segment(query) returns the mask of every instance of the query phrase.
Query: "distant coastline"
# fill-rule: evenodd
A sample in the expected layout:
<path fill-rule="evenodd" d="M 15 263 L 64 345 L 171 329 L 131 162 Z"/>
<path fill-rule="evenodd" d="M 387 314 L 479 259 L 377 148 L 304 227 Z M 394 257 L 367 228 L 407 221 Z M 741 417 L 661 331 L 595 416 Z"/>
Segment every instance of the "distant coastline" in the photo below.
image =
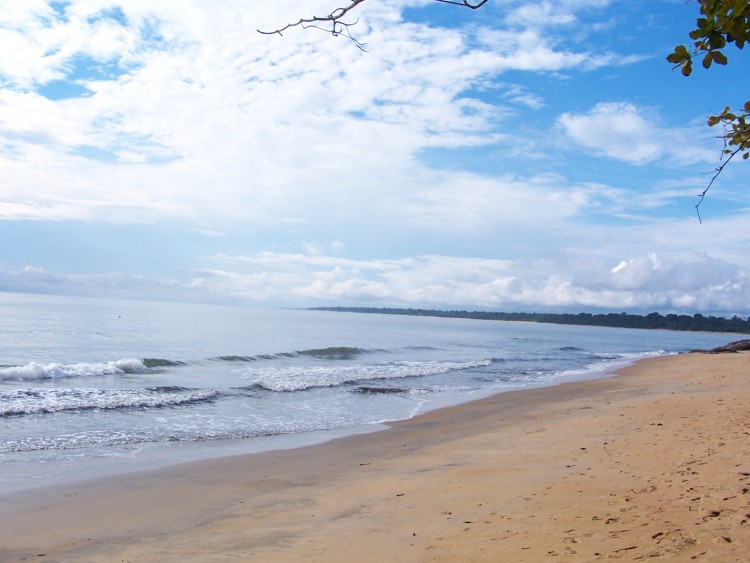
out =
<path fill-rule="evenodd" d="M 398 308 L 350 307 L 315 307 L 311 310 L 325 311 L 438 317 L 504 321 L 513 321 L 573 325 L 596 326 L 624 328 L 655 329 L 682 331 L 720 332 L 750 334 L 750 317 L 743 319 L 737 316 L 730 318 L 707 316 L 696 314 L 692 316 L 671 314 L 663 315 L 655 312 L 645 315 L 622 313 L 592 314 L 588 313 L 569 314 L 543 313 L 514 313 L 453 310 L 449 311 L 425 309 Z"/>

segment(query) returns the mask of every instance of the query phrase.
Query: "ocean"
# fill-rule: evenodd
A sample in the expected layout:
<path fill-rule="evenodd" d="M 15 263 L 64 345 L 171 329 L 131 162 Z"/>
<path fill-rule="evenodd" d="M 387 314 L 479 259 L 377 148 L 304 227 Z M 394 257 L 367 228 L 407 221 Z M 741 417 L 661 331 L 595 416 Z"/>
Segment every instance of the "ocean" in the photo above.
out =
<path fill-rule="evenodd" d="M 350 434 L 375 431 L 430 409 L 466 402 L 500 392 L 610 375 L 614 369 L 645 357 L 713 347 L 742 337 L 738 335 L 569 326 L 495 321 L 177 303 L 113 300 L 0 292 L 0 492 L 211 457 L 299 446 Z"/>

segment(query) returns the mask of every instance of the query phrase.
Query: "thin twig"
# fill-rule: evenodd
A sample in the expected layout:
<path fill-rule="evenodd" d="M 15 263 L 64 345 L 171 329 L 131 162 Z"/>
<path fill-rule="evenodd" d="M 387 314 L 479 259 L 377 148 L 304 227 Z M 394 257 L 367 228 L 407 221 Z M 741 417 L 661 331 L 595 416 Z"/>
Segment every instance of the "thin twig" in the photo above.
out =
<path fill-rule="evenodd" d="M 348 6 L 337 8 L 330 14 L 326 16 L 315 16 L 308 18 L 302 18 L 296 22 L 290 23 L 281 28 L 271 31 L 256 30 L 262 34 L 269 35 L 276 34 L 280 35 L 288 29 L 299 26 L 303 28 L 312 27 L 325 30 L 335 36 L 343 34 L 353 40 L 358 47 L 362 48 L 363 44 L 355 40 L 348 31 L 348 28 L 356 24 L 356 21 L 352 23 L 347 23 L 340 20 L 351 10 L 366 0 L 352 0 Z M 331 29 L 321 28 L 318 24 L 327 23 L 331 24 Z"/>
<path fill-rule="evenodd" d="M 737 153 L 741 151 L 741 148 L 737 148 L 737 149 L 730 153 L 724 153 L 729 155 L 723 163 L 715 169 L 715 172 L 708 184 L 706 188 L 699 195 L 699 200 L 695 207 L 700 223 L 702 224 L 702 220 L 699 207 L 703 202 L 709 189 L 710 189 L 714 182 L 721 173 L 724 168 L 731 160 Z"/>
<path fill-rule="evenodd" d="M 479 0 L 479 3 L 473 4 L 468 0 L 457 1 L 453 0 L 434 0 L 438 2 L 456 5 L 466 7 L 470 9 L 478 9 L 488 2 L 488 0 Z"/>

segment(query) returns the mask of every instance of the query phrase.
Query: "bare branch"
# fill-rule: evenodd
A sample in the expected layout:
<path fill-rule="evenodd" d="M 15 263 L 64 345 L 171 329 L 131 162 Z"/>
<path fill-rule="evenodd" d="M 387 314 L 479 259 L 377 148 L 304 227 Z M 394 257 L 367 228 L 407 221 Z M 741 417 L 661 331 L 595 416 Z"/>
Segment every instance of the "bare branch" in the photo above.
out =
<path fill-rule="evenodd" d="M 729 155 L 722 163 L 721 165 L 716 168 L 712 177 L 707 186 L 699 195 L 699 200 L 695 207 L 699 221 L 702 225 L 702 219 L 700 213 L 700 206 L 703 202 L 706 196 L 706 194 L 725 167 L 737 153 L 741 152 L 741 148 L 738 148 L 731 152 L 724 152 L 723 156 L 727 154 Z"/>
<path fill-rule="evenodd" d="M 463 0 L 459 1 L 453 0 L 434 0 L 438 2 L 450 4 L 466 7 L 470 9 L 478 9 L 488 2 L 488 0 L 480 0 L 474 4 L 468 0 Z"/>
<path fill-rule="evenodd" d="M 356 40 L 351 34 L 349 28 L 356 25 L 357 21 L 351 22 L 345 22 L 341 20 L 353 9 L 367 0 L 350 0 L 350 3 L 346 6 L 335 9 L 332 13 L 326 16 L 315 16 L 308 18 L 303 18 L 295 22 L 289 23 L 283 27 L 275 30 L 269 31 L 257 30 L 260 34 L 271 35 L 275 34 L 282 35 L 282 32 L 294 27 L 313 28 L 322 30 L 334 36 L 342 35 L 352 40 L 359 49 L 364 50 L 364 44 Z M 490 0 L 434 0 L 434 1 L 468 8 L 474 10 L 479 9 Z"/>
<path fill-rule="evenodd" d="M 341 20 L 352 10 L 366 0 L 352 0 L 349 5 L 335 9 L 332 13 L 326 16 L 315 16 L 308 18 L 302 18 L 296 22 L 290 23 L 281 28 L 271 31 L 256 30 L 260 33 L 267 35 L 277 34 L 281 36 L 284 31 L 293 27 L 312 28 L 319 29 L 327 32 L 334 36 L 342 35 L 352 40 L 359 49 L 364 50 L 365 45 L 354 38 L 349 31 L 350 26 L 356 25 L 358 20 L 348 23 Z M 320 25 L 326 23 L 326 28 Z"/>

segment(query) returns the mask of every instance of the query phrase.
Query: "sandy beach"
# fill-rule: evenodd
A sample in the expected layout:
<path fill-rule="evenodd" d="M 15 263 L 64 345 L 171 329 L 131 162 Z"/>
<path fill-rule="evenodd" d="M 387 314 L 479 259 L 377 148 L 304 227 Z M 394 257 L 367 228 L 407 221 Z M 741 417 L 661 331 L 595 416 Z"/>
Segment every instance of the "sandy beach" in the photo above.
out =
<path fill-rule="evenodd" d="M 0 499 L 0 561 L 411 561 L 507 562 L 638 560 L 701 561 L 749 561 L 750 541 L 750 352 L 730 354 L 693 354 L 644 360 L 620 372 L 618 377 L 508 393 L 393 424 L 391 429 L 297 449 L 191 463 L 159 470 L 14 493 Z"/>

